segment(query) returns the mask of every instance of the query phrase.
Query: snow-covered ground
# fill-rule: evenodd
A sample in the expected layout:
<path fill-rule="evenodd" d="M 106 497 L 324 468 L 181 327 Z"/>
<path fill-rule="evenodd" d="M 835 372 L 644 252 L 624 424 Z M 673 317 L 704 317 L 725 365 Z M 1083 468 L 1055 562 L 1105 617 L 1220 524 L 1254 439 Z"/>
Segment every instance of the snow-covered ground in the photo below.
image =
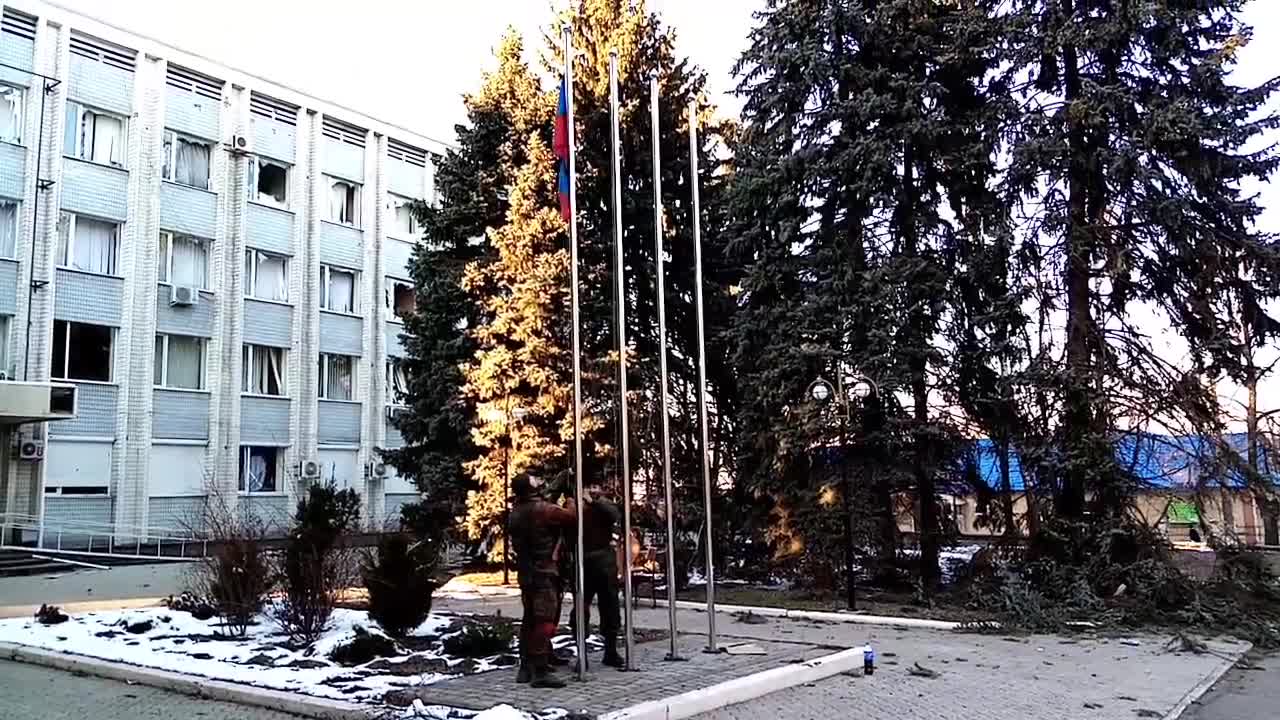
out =
<path fill-rule="evenodd" d="M 275 623 L 265 617 L 249 628 L 246 638 L 227 638 L 218 620 L 195 620 L 189 613 L 160 609 L 74 614 L 67 622 L 45 626 L 30 618 L 0 620 L 0 641 L 254 686 L 363 703 L 381 703 L 383 695 L 392 689 L 430 684 L 464 673 L 486 672 L 502 666 L 497 657 L 475 660 L 448 657 L 431 638 L 441 639 L 460 628 L 460 617 L 435 613 L 411 634 L 422 649 L 352 667 L 345 667 L 327 658 L 331 650 L 356 638 L 357 627 L 377 636 L 383 633 L 364 611 L 336 609 L 328 630 L 310 649 L 288 650 L 286 638 Z M 130 633 L 126 628 L 140 629 L 150 622 L 150 629 Z M 481 720 L 508 720 L 497 716 Z"/>

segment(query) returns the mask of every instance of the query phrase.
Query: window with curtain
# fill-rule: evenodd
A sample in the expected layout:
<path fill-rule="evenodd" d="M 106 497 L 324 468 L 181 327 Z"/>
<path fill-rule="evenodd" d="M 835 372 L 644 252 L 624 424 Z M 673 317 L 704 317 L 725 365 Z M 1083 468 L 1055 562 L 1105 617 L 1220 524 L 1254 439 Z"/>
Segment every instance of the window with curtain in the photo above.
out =
<path fill-rule="evenodd" d="M 288 207 L 288 174 L 289 170 L 287 165 L 259 157 L 252 159 L 248 164 L 248 199 L 258 202 L 284 208 Z"/>
<path fill-rule="evenodd" d="M 154 384 L 159 387 L 194 390 L 204 390 L 205 364 L 205 340 L 201 338 L 162 334 L 156 336 L 155 378 Z"/>
<path fill-rule="evenodd" d="M 288 302 L 288 257 L 247 248 L 245 271 L 245 296 L 251 298 L 283 302 Z"/>
<path fill-rule="evenodd" d="M 211 147 L 209 143 L 182 136 L 170 131 L 165 133 L 163 179 L 202 189 L 208 189 L 209 185 L 211 154 Z"/>
<path fill-rule="evenodd" d="M 285 351 L 280 348 L 246 344 L 243 349 L 242 364 L 242 392 L 259 395 L 280 396 L 285 395 Z"/>
<path fill-rule="evenodd" d="M 396 405 L 403 404 L 408 390 L 407 374 L 404 366 L 400 361 L 390 360 L 386 364 L 386 381 L 388 397 L 388 404 Z"/>
<path fill-rule="evenodd" d="M 17 237 L 18 229 L 18 203 L 10 200 L 0 200 L 0 258 L 16 258 Z"/>
<path fill-rule="evenodd" d="M 16 87 L 0 85 L 0 141 L 18 144 L 22 142 L 24 96 L 24 89 Z"/>
<path fill-rule="evenodd" d="M 10 322 L 10 316 L 0 315 L 0 372 L 12 377 L 13 376 L 9 374 L 11 370 L 9 362 Z"/>
<path fill-rule="evenodd" d="M 52 364 L 50 374 L 53 379 L 111 382 L 112 378 L 114 328 L 62 320 L 54 320 Z"/>
<path fill-rule="evenodd" d="M 356 272 L 327 266 L 321 266 L 321 275 L 320 300 L 322 309 L 338 312 L 352 314 L 356 312 Z"/>
<path fill-rule="evenodd" d="M 393 230 L 396 235 L 407 238 L 417 237 L 419 231 L 417 219 L 412 210 L 412 200 L 395 196 L 392 200 L 393 210 Z"/>
<path fill-rule="evenodd" d="M 322 399 L 349 401 L 353 399 L 354 373 L 354 365 L 353 358 L 349 356 L 322 353 L 319 357 L 319 380 L 318 397 Z"/>
<path fill-rule="evenodd" d="M 159 234 L 158 277 L 160 282 L 196 287 L 202 289 L 208 289 L 208 257 L 209 245 L 207 241 L 201 239 L 163 231 Z"/>
<path fill-rule="evenodd" d="M 70 156 L 97 163 L 123 167 L 125 163 L 127 140 L 127 122 L 125 118 L 85 107 L 75 102 L 68 102 L 66 108 L 66 120 L 64 142 L 64 151 Z"/>
<path fill-rule="evenodd" d="M 358 225 L 359 186 L 349 182 L 331 179 L 329 197 L 329 221 L 350 225 Z"/>
<path fill-rule="evenodd" d="M 280 458 L 283 452 L 283 448 L 246 446 L 242 450 L 239 476 L 238 491 L 248 493 L 273 493 L 277 491 L 277 480 Z"/>
<path fill-rule="evenodd" d="M 116 275 L 119 238 L 119 223 L 94 219 L 62 212 L 59 222 L 59 243 L 57 260 L 59 266 L 99 274 Z"/>

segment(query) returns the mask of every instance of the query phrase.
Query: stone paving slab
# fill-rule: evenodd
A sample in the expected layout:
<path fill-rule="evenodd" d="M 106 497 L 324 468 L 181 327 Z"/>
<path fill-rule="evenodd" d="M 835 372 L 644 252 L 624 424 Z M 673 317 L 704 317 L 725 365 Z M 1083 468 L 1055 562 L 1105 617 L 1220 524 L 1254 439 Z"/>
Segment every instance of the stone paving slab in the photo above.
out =
<path fill-rule="evenodd" d="M 600 653 L 590 653 L 592 661 L 586 682 L 580 682 L 569 672 L 564 673 L 569 681 L 567 688 L 557 690 L 537 689 L 515 683 L 515 670 L 497 671 L 440 682 L 421 689 L 422 702 L 474 709 L 482 709 L 503 703 L 534 712 L 554 708 L 600 714 L 694 690 L 758 672 L 831 654 L 832 649 L 809 644 L 762 640 L 755 643 L 766 651 L 766 655 L 705 654 L 706 638 L 692 635 L 681 636 L 678 648 L 685 661 L 669 662 L 663 660 L 671 646 L 667 640 L 642 643 L 635 646 L 634 672 L 622 672 L 599 665 Z"/>

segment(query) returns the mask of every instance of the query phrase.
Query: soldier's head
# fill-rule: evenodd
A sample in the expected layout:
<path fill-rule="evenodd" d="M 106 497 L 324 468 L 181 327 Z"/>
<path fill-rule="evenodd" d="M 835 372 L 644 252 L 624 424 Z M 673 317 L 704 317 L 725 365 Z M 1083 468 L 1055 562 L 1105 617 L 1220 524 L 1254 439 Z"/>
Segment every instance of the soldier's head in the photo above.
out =
<path fill-rule="evenodd" d="M 530 473 L 522 473 L 512 480 L 512 490 L 517 500 L 528 500 L 537 496 L 542 488 L 542 481 L 537 477 Z"/>

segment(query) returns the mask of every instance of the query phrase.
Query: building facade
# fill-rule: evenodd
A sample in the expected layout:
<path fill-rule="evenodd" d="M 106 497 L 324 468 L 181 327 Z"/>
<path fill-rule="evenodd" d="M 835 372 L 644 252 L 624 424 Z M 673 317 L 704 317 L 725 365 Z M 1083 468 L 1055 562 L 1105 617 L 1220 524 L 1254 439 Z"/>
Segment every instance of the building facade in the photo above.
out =
<path fill-rule="evenodd" d="M 406 266 L 418 234 L 409 203 L 431 198 L 432 156 L 443 148 L 424 137 L 41 2 L 3 3 L 0 52 L 0 370 L 9 380 L 69 382 L 78 388 L 75 420 L 20 426 L 17 440 L 43 448 L 43 458 L 13 458 L 0 495 L 4 512 L 40 517 L 50 526 L 84 523 L 111 527 L 124 536 L 142 529 L 187 528 L 212 496 L 274 524 L 284 524 L 301 488 L 319 479 L 358 491 L 369 527 L 379 527 L 415 496 L 412 486 L 378 461 L 378 450 L 401 443 L 388 418 L 395 409 L 401 324 L 397 317 L 415 302 Z"/>

